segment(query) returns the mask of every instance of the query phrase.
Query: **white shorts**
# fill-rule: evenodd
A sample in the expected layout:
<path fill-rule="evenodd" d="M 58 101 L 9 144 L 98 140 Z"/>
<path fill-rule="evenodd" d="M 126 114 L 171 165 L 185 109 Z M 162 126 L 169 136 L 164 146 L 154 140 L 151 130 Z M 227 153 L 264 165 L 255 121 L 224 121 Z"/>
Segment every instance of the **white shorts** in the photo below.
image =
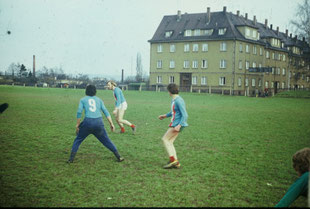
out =
<path fill-rule="evenodd" d="M 116 109 L 122 110 L 126 110 L 127 108 L 127 102 L 124 102 L 120 104 L 120 106 Z"/>

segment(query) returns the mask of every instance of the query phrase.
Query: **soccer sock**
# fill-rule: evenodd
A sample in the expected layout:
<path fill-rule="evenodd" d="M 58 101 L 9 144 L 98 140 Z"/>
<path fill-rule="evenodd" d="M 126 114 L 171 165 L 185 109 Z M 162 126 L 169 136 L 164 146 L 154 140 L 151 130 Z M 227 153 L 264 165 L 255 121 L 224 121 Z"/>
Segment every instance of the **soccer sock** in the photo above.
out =
<path fill-rule="evenodd" d="M 174 156 L 170 156 L 169 159 L 170 157 L 170 162 L 174 162 L 175 160 Z"/>
<path fill-rule="evenodd" d="M 123 127 L 121 127 L 121 132 L 125 132 L 125 128 Z"/>
<path fill-rule="evenodd" d="M 134 128 L 136 126 L 133 124 L 132 123 L 131 128 Z"/>

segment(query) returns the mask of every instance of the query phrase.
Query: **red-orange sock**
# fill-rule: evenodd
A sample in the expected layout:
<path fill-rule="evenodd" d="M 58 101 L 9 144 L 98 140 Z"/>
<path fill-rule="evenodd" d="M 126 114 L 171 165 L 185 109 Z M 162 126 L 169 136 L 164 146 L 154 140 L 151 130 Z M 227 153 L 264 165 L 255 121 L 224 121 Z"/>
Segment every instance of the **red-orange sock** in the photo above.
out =
<path fill-rule="evenodd" d="M 170 157 L 170 162 L 174 162 L 175 160 L 174 156 L 170 156 L 169 159 Z"/>
<path fill-rule="evenodd" d="M 133 124 L 132 123 L 131 128 L 135 128 L 135 125 Z"/>
<path fill-rule="evenodd" d="M 121 127 L 121 132 L 125 132 L 125 131 L 124 127 Z"/>

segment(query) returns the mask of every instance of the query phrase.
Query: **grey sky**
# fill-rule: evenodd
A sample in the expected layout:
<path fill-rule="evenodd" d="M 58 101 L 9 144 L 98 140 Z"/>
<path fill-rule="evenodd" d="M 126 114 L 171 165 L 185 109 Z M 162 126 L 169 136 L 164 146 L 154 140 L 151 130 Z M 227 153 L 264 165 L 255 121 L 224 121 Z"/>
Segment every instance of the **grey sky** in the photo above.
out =
<path fill-rule="evenodd" d="M 225 5 L 228 12 L 236 13 L 238 9 L 243 16 L 246 12 L 251 20 L 255 14 L 259 23 L 263 23 L 268 18 L 268 24 L 273 24 L 274 28 L 279 27 L 281 32 L 285 32 L 285 29 L 289 29 L 289 33 L 292 33 L 289 26 L 289 20 L 293 19 L 297 4 L 302 2 L 302 0 L 293 1 L 289 0 L 262 0 L 258 1 L 246 0 L 0 0 L 0 71 L 4 72 L 12 62 L 23 64 L 32 71 L 32 56 L 36 54 L 36 70 L 40 69 L 44 66 L 49 67 L 61 67 L 68 74 L 99 74 L 104 77 L 120 79 L 121 69 L 125 69 L 125 77 L 135 75 L 136 59 L 137 52 L 141 53 L 144 73 L 149 74 L 150 50 L 150 45 L 147 41 L 151 39 L 164 15 L 174 15 L 179 9 L 182 13 L 197 13 L 206 12 L 208 6 L 213 11 L 221 11 Z M 6 31 L 11 31 L 10 36 Z"/>

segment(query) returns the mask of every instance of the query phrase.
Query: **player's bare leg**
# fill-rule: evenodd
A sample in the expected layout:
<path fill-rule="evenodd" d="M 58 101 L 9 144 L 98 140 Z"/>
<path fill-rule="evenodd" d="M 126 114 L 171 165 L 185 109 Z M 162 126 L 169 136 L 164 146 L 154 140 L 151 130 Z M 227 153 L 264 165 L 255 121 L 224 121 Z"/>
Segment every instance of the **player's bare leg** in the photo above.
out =
<path fill-rule="evenodd" d="M 168 154 L 170 161 L 164 168 L 170 168 L 175 167 L 179 168 L 180 166 L 179 162 L 178 162 L 175 148 L 173 144 L 179 133 L 180 132 L 175 131 L 174 128 L 169 128 L 165 134 L 162 139 L 164 146 Z"/>
<path fill-rule="evenodd" d="M 134 133 L 135 133 L 136 129 L 136 126 L 131 123 L 128 121 L 124 119 L 123 120 L 124 113 L 125 115 L 125 110 L 123 109 L 119 109 L 118 112 L 118 118 L 117 120 L 122 124 L 124 124 L 131 127 Z"/>

